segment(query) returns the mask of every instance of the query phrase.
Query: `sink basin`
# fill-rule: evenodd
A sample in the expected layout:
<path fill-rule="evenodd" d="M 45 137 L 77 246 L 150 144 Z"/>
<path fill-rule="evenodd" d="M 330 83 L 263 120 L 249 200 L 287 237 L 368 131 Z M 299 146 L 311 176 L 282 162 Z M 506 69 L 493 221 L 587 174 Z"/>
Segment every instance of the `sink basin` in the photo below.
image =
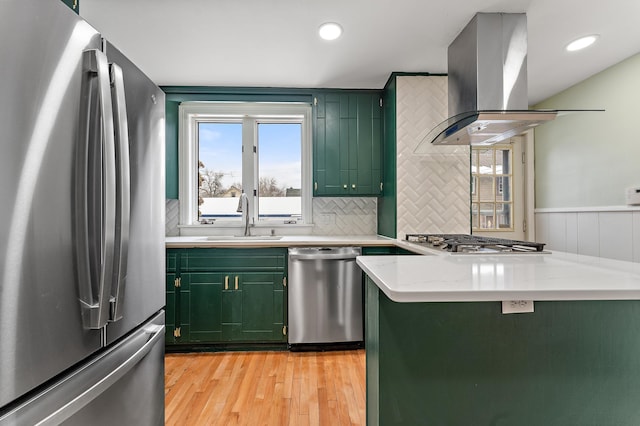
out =
<path fill-rule="evenodd" d="M 250 241 L 271 240 L 279 240 L 283 238 L 282 236 L 273 236 L 267 235 L 269 236 L 211 236 L 205 237 L 206 240 L 213 241 Z"/>

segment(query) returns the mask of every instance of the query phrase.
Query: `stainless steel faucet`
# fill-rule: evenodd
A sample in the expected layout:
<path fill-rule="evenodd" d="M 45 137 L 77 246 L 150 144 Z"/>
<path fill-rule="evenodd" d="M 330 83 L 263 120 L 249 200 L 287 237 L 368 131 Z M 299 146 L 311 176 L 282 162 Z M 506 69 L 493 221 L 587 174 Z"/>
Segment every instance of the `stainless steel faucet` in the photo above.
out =
<path fill-rule="evenodd" d="M 242 221 L 244 224 L 244 236 L 250 236 L 249 225 L 249 199 L 244 191 L 240 196 L 237 211 L 242 213 Z"/>

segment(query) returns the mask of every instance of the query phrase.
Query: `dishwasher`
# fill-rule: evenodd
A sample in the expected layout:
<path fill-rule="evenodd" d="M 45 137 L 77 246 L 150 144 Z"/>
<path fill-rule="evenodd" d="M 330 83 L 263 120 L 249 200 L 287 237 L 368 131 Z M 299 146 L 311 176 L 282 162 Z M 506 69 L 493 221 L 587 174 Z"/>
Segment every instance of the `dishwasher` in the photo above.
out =
<path fill-rule="evenodd" d="M 361 247 L 308 247 L 303 248 L 290 248 L 288 252 L 288 341 L 291 349 L 301 349 L 306 345 L 319 345 L 327 348 L 331 344 L 342 347 L 346 345 L 361 347 L 363 340 L 363 288 L 362 271 L 356 263 L 356 256 L 361 254 Z"/>

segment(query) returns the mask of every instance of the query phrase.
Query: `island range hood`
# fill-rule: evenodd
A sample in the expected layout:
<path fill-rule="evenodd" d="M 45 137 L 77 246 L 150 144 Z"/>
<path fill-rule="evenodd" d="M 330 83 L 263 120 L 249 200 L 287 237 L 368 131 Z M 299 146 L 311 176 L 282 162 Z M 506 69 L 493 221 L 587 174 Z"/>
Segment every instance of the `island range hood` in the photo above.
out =
<path fill-rule="evenodd" d="M 477 13 L 448 48 L 448 104 L 449 118 L 431 130 L 415 150 L 417 154 L 427 151 L 429 145 L 490 145 L 500 142 L 553 119 L 560 113 L 570 111 L 548 110 L 529 110 L 527 92 L 527 22 L 525 13 Z"/>

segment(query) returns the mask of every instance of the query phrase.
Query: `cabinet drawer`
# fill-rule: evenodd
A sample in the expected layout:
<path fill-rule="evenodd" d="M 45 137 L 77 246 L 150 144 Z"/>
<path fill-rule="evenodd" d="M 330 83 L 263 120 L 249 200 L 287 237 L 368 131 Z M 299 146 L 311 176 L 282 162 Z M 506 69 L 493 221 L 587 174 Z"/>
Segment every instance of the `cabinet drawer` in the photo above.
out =
<path fill-rule="evenodd" d="M 250 249 L 240 249 L 226 248 L 222 249 L 214 248 L 209 249 L 190 249 L 185 251 L 181 258 L 181 270 L 187 272 L 196 272 L 200 271 L 217 272 L 222 272 L 231 270 L 242 272 L 262 271 L 263 272 L 279 272 L 284 271 L 286 260 L 286 249 L 282 248 Z"/>

